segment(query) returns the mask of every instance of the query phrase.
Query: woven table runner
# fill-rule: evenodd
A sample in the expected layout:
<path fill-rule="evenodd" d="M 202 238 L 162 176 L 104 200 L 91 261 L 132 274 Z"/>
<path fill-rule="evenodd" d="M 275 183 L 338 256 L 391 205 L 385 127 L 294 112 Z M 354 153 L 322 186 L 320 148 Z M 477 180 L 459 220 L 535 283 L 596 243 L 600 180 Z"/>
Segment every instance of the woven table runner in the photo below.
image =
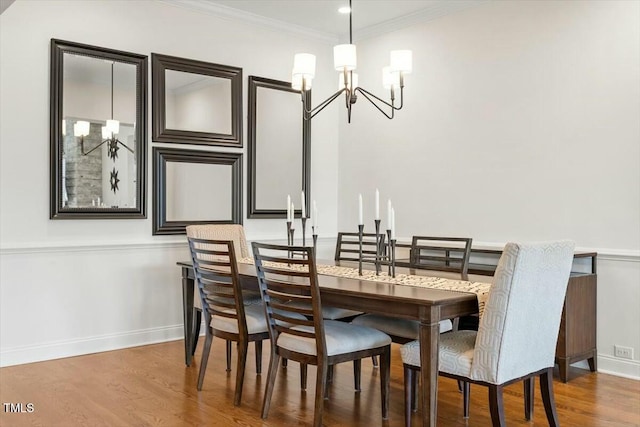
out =
<path fill-rule="evenodd" d="M 491 286 L 491 283 L 473 282 L 435 277 L 423 276 L 404 274 L 397 274 L 395 278 L 390 276 L 386 272 L 382 272 L 378 276 L 373 270 L 363 270 L 362 277 L 358 273 L 358 269 L 350 267 L 330 265 L 317 264 L 316 267 L 319 274 L 340 277 L 402 285 L 444 290 L 450 291 L 476 294 L 478 302 L 479 315 L 482 317 Z M 306 270 L 306 266 L 296 265 L 285 265 L 269 262 L 264 262 L 264 265 L 270 265 L 292 270 Z M 241 258 L 238 262 L 249 264 L 254 264 L 253 258 Z"/>

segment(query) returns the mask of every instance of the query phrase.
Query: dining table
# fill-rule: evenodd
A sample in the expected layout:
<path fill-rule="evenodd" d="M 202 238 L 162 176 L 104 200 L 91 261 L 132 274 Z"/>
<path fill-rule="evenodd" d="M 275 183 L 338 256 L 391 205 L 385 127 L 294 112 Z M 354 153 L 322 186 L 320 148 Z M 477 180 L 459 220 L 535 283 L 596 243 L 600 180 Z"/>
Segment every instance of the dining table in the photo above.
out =
<path fill-rule="evenodd" d="M 479 309 L 478 298 L 474 293 L 392 283 L 385 272 L 376 279 L 370 271 L 366 279 L 355 275 L 344 277 L 327 274 L 318 274 L 318 280 L 322 304 L 369 313 L 376 313 L 401 318 L 417 320 L 419 324 L 419 333 L 422 391 L 419 395 L 423 426 L 436 426 L 437 412 L 438 369 L 440 321 L 477 313 Z M 185 349 L 185 362 L 188 367 L 191 363 L 195 327 L 193 323 L 194 297 L 194 273 L 191 262 L 177 262 L 178 266 L 182 268 L 182 279 Z M 239 278 L 243 289 L 258 290 L 256 267 L 249 263 L 238 263 Z M 421 275 L 433 277 L 434 271 L 397 268 L 396 275 Z M 318 265 L 332 265 L 357 268 L 358 264 L 353 262 L 316 260 Z M 471 288 L 472 282 L 467 282 Z"/>

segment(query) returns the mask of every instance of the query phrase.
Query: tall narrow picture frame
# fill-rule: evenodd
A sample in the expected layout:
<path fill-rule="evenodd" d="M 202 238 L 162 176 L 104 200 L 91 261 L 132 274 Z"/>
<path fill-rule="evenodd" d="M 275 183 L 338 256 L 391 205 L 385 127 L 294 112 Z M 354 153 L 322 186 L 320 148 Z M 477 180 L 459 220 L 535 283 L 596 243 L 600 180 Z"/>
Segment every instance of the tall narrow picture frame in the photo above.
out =
<path fill-rule="evenodd" d="M 153 147 L 153 189 L 154 199 L 153 222 L 153 235 L 176 234 L 185 234 L 187 226 L 193 224 L 242 224 L 242 153 L 233 153 Z"/>
<path fill-rule="evenodd" d="M 152 67 L 152 138 L 154 142 L 212 145 L 236 147 L 242 148 L 242 68 L 152 53 L 151 57 Z"/>
<path fill-rule="evenodd" d="M 305 211 L 310 214 L 311 138 L 311 120 L 303 120 L 303 106 L 299 90 L 292 89 L 289 82 L 254 76 L 249 76 L 248 113 L 248 136 L 249 140 L 248 159 L 248 218 L 286 218 L 286 205 L 287 195 L 291 195 L 294 203 L 296 217 L 301 215 L 300 192 L 305 191 Z M 310 110 L 311 98 L 310 93 L 306 98 L 306 108 Z"/>

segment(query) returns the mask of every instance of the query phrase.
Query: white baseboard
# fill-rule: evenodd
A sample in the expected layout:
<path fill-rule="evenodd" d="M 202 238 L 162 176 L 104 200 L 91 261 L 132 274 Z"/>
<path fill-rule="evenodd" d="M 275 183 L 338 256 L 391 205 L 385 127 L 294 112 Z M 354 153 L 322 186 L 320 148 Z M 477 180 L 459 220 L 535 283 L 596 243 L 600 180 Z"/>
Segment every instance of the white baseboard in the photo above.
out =
<path fill-rule="evenodd" d="M 112 334 L 75 340 L 70 340 L 46 343 L 31 346 L 17 347 L 0 350 L 0 367 L 16 365 L 102 352 L 182 339 L 184 335 L 182 324 L 164 327 L 154 328 L 132 331 L 119 334 Z"/>
<path fill-rule="evenodd" d="M 597 356 L 598 372 L 631 379 L 640 380 L 640 361 L 634 360 L 626 360 L 607 355 L 602 355 L 600 354 Z"/>

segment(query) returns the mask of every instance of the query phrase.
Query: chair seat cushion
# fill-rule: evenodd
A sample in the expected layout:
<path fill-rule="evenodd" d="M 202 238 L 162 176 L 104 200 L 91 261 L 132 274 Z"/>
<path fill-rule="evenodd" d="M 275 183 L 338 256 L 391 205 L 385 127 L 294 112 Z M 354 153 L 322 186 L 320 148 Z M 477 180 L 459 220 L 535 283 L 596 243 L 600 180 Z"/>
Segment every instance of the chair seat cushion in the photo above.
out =
<path fill-rule="evenodd" d="M 262 305 L 249 305 L 245 307 L 245 313 L 247 325 L 248 334 L 267 332 L 268 330 L 264 308 Z M 236 319 L 216 315 L 212 316 L 211 325 L 212 328 L 218 330 L 231 333 L 239 333 L 238 327 Z M 236 310 L 227 309 L 222 311 L 230 313 L 234 313 Z"/>
<path fill-rule="evenodd" d="M 346 309 L 336 307 L 326 306 L 322 306 L 323 319 L 332 320 L 337 320 L 350 317 L 356 316 L 363 313 L 362 312 Z M 287 303 L 288 304 L 298 308 L 311 309 L 311 305 L 303 302 L 297 301 L 292 301 Z"/>
<path fill-rule="evenodd" d="M 477 331 L 462 330 L 441 335 L 439 346 L 439 371 L 466 377 L 470 377 Z M 413 341 L 402 346 L 400 350 L 402 358 L 404 364 L 420 367 L 420 354 L 419 341 Z"/>
<path fill-rule="evenodd" d="M 414 320 L 405 319 L 376 314 L 365 314 L 355 318 L 351 323 L 377 329 L 393 336 L 411 339 L 418 339 L 419 333 L 419 322 Z M 446 332 L 452 330 L 452 322 L 448 319 L 440 322 L 440 333 Z"/>
<path fill-rule="evenodd" d="M 392 344 L 389 336 L 378 330 L 361 326 L 338 321 L 326 320 L 324 324 L 325 336 L 328 356 L 332 356 L 342 354 L 381 347 Z M 312 355 L 317 355 L 315 339 L 303 337 L 285 333 L 281 333 L 278 338 L 278 346 L 288 350 L 300 353 Z M 313 331 L 313 327 L 307 326 L 298 326 L 292 329 L 311 332 Z"/>

